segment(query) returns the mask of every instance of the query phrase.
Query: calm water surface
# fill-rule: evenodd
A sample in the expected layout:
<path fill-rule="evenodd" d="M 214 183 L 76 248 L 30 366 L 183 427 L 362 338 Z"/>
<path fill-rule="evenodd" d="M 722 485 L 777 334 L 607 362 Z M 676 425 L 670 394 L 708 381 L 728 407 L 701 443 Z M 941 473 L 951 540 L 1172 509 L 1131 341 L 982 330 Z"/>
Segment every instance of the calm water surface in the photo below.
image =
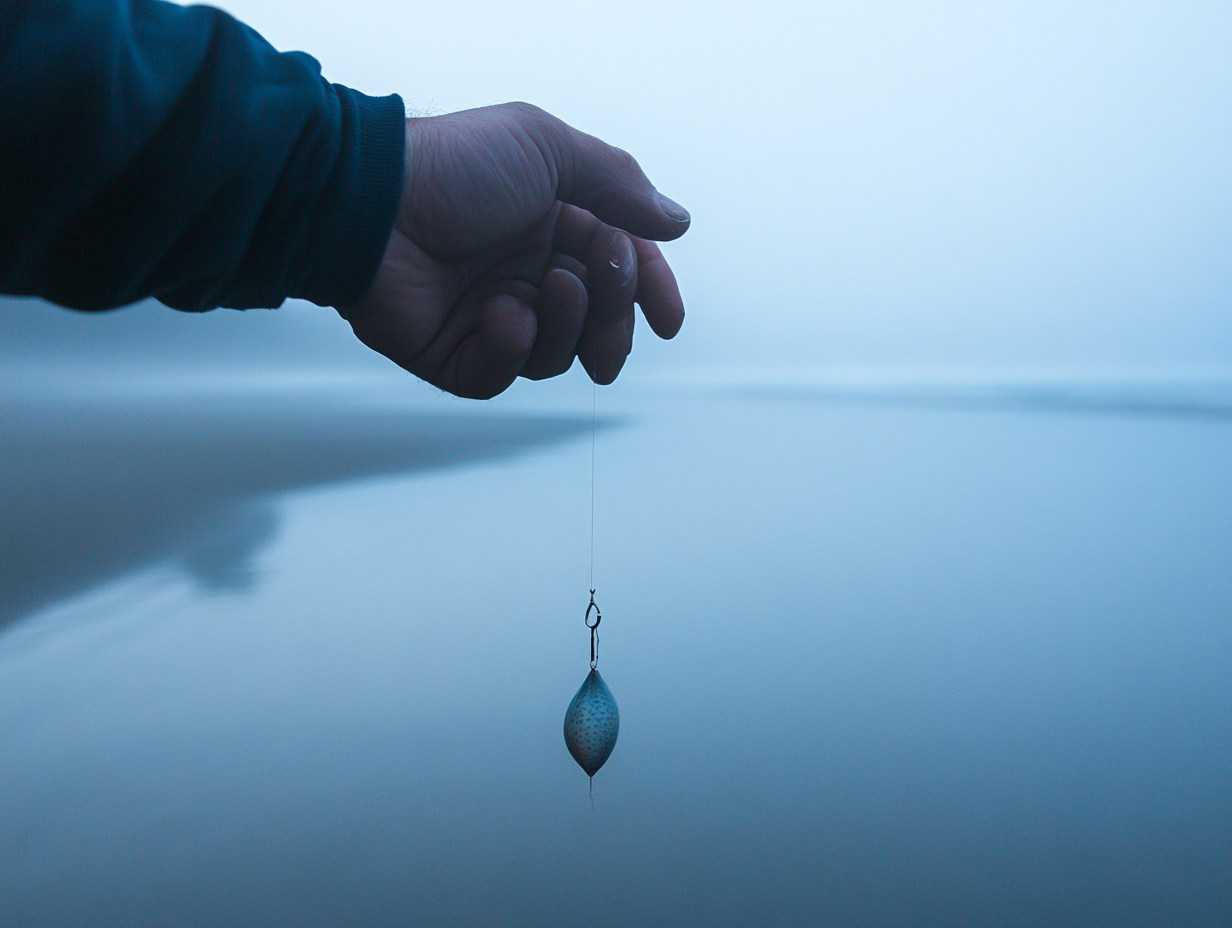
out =
<path fill-rule="evenodd" d="M 622 709 L 621 743 L 595 781 L 595 812 L 560 735 L 564 709 L 587 671 L 589 392 L 554 407 L 321 403 L 283 398 L 10 402 L 4 409 L 4 558 L 0 573 L 0 925 L 283 926 L 1229 925 L 1232 907 L 1232 418 L 857 406 L 772 396 L 747 398 L 615 388 L 600 393 L 595 579 L 604 613 L 600 666 Z"/>

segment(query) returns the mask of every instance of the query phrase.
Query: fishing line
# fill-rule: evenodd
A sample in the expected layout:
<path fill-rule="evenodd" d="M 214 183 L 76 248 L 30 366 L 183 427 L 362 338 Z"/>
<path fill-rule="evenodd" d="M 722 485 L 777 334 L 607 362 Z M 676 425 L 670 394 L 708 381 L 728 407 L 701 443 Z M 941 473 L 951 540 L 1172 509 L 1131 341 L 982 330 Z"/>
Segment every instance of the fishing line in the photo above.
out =
<path fill-rule="evenodd" d="M 597 399 L 597 382 L 592 379 L 592 438 L 590 484 L 590 583 L 592 598 L 594 593 L 594 550 L 595 528 L 595 475 L 596 441 Z"/>
<path fill-rule="evenodd" d="M 592 371 L 592 434 L 590 492 L 590 598 L 584 614 L 584 623 L 590 634 L 589 673 L 570 703 L 564 721 L 563 732 L 567 748 L 574 759 L 590 779 L 589 795 L 593 813 L 593 777 L 606 762 L 614 749 L 619 731 L 619 711 L 614 698 L 598 670 L 598 628 L 602 620 L 601 610 L 595 600 L 594 565 L 595 535 L 595 494 L 597 410 L 597 384 Z"/>

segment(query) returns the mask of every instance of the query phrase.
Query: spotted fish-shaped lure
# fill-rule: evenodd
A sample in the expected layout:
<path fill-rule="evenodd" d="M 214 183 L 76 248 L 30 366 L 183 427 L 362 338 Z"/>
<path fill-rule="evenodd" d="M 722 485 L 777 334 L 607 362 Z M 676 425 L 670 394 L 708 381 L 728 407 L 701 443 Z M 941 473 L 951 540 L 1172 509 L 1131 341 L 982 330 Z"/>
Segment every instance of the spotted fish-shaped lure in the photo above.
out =
<path fill-rule="evenodd" d="M 610 690 L 597 670 L 592 668 L 569 705 L 564 720 L 564 739 L 569 752 L 582 769 L 592 778 L 605 763 L 613 751 L 617 741 L 620 723 L 618 707 Z"/>

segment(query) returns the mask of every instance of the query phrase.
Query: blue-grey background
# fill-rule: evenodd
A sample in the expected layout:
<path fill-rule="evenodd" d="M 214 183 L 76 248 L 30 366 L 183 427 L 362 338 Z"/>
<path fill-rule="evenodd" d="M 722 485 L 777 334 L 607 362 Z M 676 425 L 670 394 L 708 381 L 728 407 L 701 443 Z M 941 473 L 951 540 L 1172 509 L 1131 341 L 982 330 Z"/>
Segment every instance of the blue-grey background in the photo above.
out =
<path fill-rule="evenodd" d="M 621 743 L 595 781 L 595 809 L 559 734 L 564 709 L 586 672 L 592 392 L 579 372 L 480 404 L 444 397 L 365 350 L 330 309 L 183 315 L 150 304 L 91 318 L 28 301 L 0 302 L 0 925 L 612 925 L 1225 925 L 1232 921 L 1232 488 L 1232 16 L 1225 4 L 437 5 L 250 1 L 229 6 L 281 47 L 313 51 L 332 78 L 374 93 L 397 90 L 423 112 L 527 98 L 635 152 L 660 187 L 694 210 L 695 229 L 671 247 L 691 316 L 673 344 L 640 337 L 624 377 L 597 394 L 595 579 L 605 614 L 600 666 L 622 709 Z"/>

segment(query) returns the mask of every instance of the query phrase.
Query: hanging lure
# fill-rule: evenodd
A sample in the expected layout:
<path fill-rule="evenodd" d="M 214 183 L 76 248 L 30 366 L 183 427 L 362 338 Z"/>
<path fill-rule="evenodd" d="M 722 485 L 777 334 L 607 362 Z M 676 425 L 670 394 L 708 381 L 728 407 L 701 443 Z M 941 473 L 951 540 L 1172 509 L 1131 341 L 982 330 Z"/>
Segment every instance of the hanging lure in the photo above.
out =
<path fill-rule="evenodd" d="M 592 590 L 584 621 L 590 631 L 591 643 L 590 671 L 569 705 L 564 720 L 564 737 L 567 748 L 574 759 L 591 779 L 599 771 L 613 752 L 618 737 L 620 724 L 618 707 L 610 690 L 597 670 L 598 656 L 598 628 L 602 618 Z"/>
<path fill-rule="evenodd" d="M 593 777 L 607 761 L 614 749 L 618 737 L 620 724 L 618 707 L 612 694 L 598 671 L 598 628 L 602 620 L 601 612 L 594 599 L 595 469 L 597 386 L 592 377 L 592 431 L 590 505 L 590 599 L 583 620 L 590 633 L 590 671 L 568 706 L 563 725 L 564 740 L 570 754 L 591 780 L 591 800 L 593 809 Z"/>

